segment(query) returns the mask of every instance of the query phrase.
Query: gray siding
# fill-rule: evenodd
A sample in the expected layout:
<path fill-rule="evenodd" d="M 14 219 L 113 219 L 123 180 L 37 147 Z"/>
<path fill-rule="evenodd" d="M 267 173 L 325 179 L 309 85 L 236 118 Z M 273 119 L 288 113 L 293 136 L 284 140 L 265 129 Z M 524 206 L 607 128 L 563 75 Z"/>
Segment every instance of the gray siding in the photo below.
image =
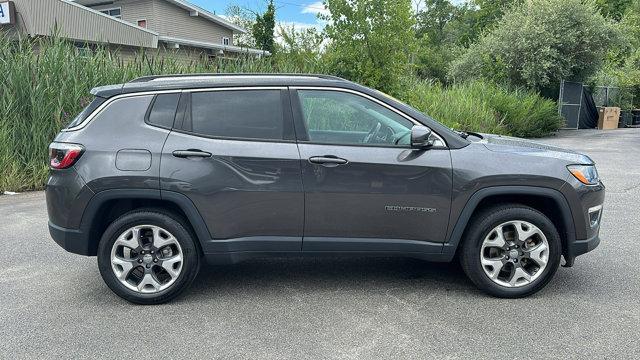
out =
<path fill-rule="evenodd" d="M 118 0 L 111 4 L 90 7 L 96 10 L 103 10 L 115 8 L 121 8 L 121 13 L 122 19 L 135 25 L 139 19 L 147 19 L 147 28 L 165 36 L 218 44 L 222 44 L 223 37 L 229 37 L 231 46 L 233 43 L 233 31 L 210 21 L 200 16 L 190 16 L 189 11 L 163 0 Z"/>
<path fill-rule="evenodd" d="M 201 17 L 194 17 L 190 16 L 189 12 L 179 7 L 162 0 L 155 0 L 154 8 L 157 15 L 161 15 L 156 18 L 157 25 L 152 28 L 161 35 L 192 40 L 222 44 L 222 37 L 229 37 L 231 42 L 233 41 L 233 31 L 223 27 Z"/>
<path fill-rule="evenodd" d="M 80 6 L 59 0 L 14 0 L 20 21 L 16 24 L 18 29 L 32 36 L 42 35 L 47 36 L 52 35 L 54 29 L 57 24 L 61 36 L 70 39 L 86 42 L 103 42 L 123 45 L 149 47 L 153 48 L 157 47 L 157 36 L 152 33 L 96 13 Z"/>
<path fill-rule="evenodd" d="M 137 21 L 143 19 L 147 20 L 147 28 L 158 32 L 154 28 L 156 21 L 154 6 L 154 0 L 121 0 L 119 1 L 115 1 L 111 4 L 96 6 L 91 6 L 91 8 L 99 11 L 114 8 L 121 8 L 121 12 L 122 20 L 126 21 L 132 24 L 137 24 Z"/>

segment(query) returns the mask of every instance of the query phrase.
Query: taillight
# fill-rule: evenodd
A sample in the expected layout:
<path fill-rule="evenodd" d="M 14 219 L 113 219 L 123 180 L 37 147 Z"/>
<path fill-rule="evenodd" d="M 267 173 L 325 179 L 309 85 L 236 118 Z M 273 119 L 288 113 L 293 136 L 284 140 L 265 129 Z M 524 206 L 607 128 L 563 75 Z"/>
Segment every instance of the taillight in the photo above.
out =
<path fill-rule="evenodd" d="M 53 169 L 65 169 L 71 167 L 80 157 L 84 151 L 84 147 L 82 145 L 74 144 L 62 143 L 58 143 L 54 142 L 49 146 L 50 160 L 50 167 Z"/>

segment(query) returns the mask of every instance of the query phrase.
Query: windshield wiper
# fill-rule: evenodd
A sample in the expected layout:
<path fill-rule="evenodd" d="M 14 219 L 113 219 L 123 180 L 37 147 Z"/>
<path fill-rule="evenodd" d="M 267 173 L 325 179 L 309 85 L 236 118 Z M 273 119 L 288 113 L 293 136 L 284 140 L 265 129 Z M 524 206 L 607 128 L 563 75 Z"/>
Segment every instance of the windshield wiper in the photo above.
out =
<path fill-rule="evenodd" d="M 464 139 L 468 139 L 467 138 L 469 135 L 469 133 L 462 131 L 457 130 L 452 128 L 451 130 L 458 134 L 460 136 Z"/>
<path fill-rule="evenodd" d="M 470 136 L 472 136 L 476 137 L 480 139 L 484 139 L 484 136 L 476 132 L 468 132 L 452 129 L 453 131 L 463 138 L 466 139 Z"/>

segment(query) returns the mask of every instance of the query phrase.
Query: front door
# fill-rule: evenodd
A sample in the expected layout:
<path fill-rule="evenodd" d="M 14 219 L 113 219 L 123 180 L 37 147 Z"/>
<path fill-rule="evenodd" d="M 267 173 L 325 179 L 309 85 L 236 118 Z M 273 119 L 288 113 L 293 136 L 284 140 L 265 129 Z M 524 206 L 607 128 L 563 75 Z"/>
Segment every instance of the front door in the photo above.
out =
<path fill-rule="evenodd" d="M 447 230 L 452 187 L 451 155 L 442 142 L 431 150 L 410 149 L 410 133 L 415 121 L 370 96 L 348 90 L 299 88 L 292 91 L 305 194 L 305 213 L 303 251 L 425 251 L 440 252 Z"/>
<path fill-rule="evenodd" d="M 163 150 L 161 166 L 161 186 L 164 193 L 171 191 L 184 194 L 193 202 L 206 224 L 212 240 L 205 244 L 205 253 L 267 251 L 301 251 L 304 205 L 299 154 L 294 138 L 289 99 L 286 89 L 274 88 L 222 89 L 184 93 L 189 97 L 184 119 L 176 120 L 175 130 L 170 133 Z"/>

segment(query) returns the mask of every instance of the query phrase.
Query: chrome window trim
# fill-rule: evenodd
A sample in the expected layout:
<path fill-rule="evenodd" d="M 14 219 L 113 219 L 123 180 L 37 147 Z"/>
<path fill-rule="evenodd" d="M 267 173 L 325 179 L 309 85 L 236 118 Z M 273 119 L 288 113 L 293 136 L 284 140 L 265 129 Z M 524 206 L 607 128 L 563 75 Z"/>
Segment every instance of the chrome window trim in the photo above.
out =
<path fill-rule="evenodd" d="M 285 86 L 261 86 L 257 87 L 255 86 L 249 87 L 235 86 L 233 87 L 226 87 L 210 88 L 184 89 L 185 92 L 195 93 L 200 92 L 224 91 L 232 91 L 253 90 L 285 90 L 288 88 Z"/>
<path fill-rule="evenodd" d="M 425 126 L 424 124 L 418 121 L 400 110 L 393 107 L 376 98 L 362 92 L 355 90 L 337 87 L 308 86 L 291 86 L 290 89 L 295 90 L 304 90 L 335 91 L 349 93 L 359 96 L 363 97 L 374 102 L 403 117 L 410 121 L 415 125 Z M 438 148 L 447 147 L 446 141 L 438 134 L 435 131 L 431 133 L 442 143 L 433 146 Z"/>
<path fill-rule="evenodd" d="M 226 91 L 253 90 L 286 90 L 287 86 L 271 86 L 249 87 L 236 86 L 232 87 L 207 88 L 197 89 L 187 89 L 161 90 L 131 93 L 117 95 L 108 99 L 83 121 L 79 124 L 71 128 L 62 129 L 63 132 L 67 132 L 80 130 L 90 123 L 95 117 L 114 101 L 125 98 L 143 96 L 162 94 L 188 92 L 192 93 L 197 92 Z"/>
<path fill-rule="evenodd" d="M 63 132 L 67 132 L 76 131 L 84 128 L 109 105 L 114 102 L 121 99 L 135 97 L 154 95 L 158 94 L 175 93 L 180 93 L 184 90 L 167 90 L 165 91 L 154 91 L 134 93 L 124 94 L 114 96 L 108 99 L 102 104 L 82 122 L 75 126 L 70 128 L 66 128 L 61 130 Z"/>
<path fill-rule="evenodd" d="M 410 121 L 415 125 L 425 125 L 412 117 L 374 97 L 359 91 L 355 90 L 337 87 L 309 86 L 235 86 L 231 87 L 197 88 L 195 89 L 191 88 L 168 90 L 160 90 L 122 94 L 111 97 L 100 106 L 81 123 L 71 128 L 66 128 L 60 131 L 65 132 L 77 131 L 84 128 L 110 104 L 119 99 L 142 96 L 172 93 L 180 93 L 185 92 L 194 93 L 201 92 L 224 91 L 261 90 L 285 90 L 289 89 L 296 90 L 314 90 L 335 91 L 349 93 L 363 97 L 380 105 L 394 112 Z M 438 133 L 432 132 L 442 144 L 434 145 L 435 148 L 447 148 L 447 143 Z"/>

